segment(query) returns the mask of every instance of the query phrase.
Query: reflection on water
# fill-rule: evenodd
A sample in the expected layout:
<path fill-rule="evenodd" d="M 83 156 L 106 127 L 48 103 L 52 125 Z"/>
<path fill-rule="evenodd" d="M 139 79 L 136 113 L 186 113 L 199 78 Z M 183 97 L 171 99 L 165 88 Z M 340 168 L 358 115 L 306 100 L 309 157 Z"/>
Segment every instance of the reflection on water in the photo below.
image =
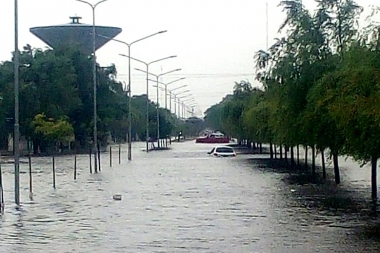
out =
<path fill-rule="evenodd" d="M 33 170 L 34 182 L 34 201 L 28 201 L 28 174 L 21 174 L 21 192 L 23 205 L 17 210 L 13 204 L 13 165 L 3 165 L 6 207 L 5 214 L 0 222 L 1 239 L 0 244 L 0 252 L 296 252 L 379 252 L 379 244 L 356 237 L 352 230 L 358 225 L 357 218 L 337 216 L 327 212 L 313 210 L 297 205 L 291 193 L 281 180 L 283 175 L 264 172 L 245 160 L 245 155 L 234 158 L 218 158 L 210 157 L 206 154 L 212 146 L 188 142 L 186 143 L 173 143 L 173 150 L 148 153 L 140 151 L 144 144 L 136 144 L 132 162 L 123 162 L 117 165 L 118 157 L 114 157 L 114 167 L 109 168 L 109 154 L 104 154 L 102 161 L 103 171 L 99 174 L 89 174 L 89 162 L 87 156 L 78 156 L 78 181 L 73 180 L 73 157 L 57 157 L 57 190 L 52 190 L 52 167 L 50 158 L 35 158 Z M 113 194 L 122 194 L 122 201 L 116 201 L 112 199 Z M 27 164 L 21 164 L 22 172 L 27 172 Z"/>

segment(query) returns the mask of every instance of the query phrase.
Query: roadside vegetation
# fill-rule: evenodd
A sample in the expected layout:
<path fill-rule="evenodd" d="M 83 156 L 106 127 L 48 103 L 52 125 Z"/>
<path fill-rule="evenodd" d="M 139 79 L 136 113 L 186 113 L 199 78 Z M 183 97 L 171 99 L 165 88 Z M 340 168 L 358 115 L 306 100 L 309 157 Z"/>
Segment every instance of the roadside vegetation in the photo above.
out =
<path fill-rule="evenodd" d="M 380 24 L 376 19 L 380 20 L 380 7 L 368 7 L 369 16 L 366 20 L 365 26 L 359 26 L 359 20 L 363 19 L 364 9 L 352 0 L 315 0 L 318 8 L 314 13 L 306 9 L 300 0 L 280 1 L 287 18 L 280 27 L 279 31 L 283 36 L 279 38 L 267 50 L 259 50 L 255 56 L 257 79 L 261 84 L 261 88 L 254 88 L 248 80 L 236 83 L 233 93 L 224 98 L 222 102 L 211 107 L 206 112 L 205 120 L 207 125 L 215 129 L 219 129 L 231 136 L 237 137 L 241 141 L 270 144 L 270 155 L 272 159 L 279 149 L 281 159 L 289 154 L 291 165 L 299 165 L 299 147 L 312 150 L 311 169 L 312 175 L 316 176 L 315 155 L 321 153 L 323 177 L 326 177 L 324 153 L 332 158 L 336 185 L 341 183 L 338 156 L 350 156 L 363 164 L 371 163 L 372 182 L 372 198 L 377 199 L 377 162 L 380 157 Z"/>
<path fill-rule="evenodd" d="M 20 52 L 20 129 L 22 138 L 33 143 L 34 152 L 46 152 L 50 149 L 68 149 L 70 144 L 75 149 L 88 148 L 92 141 L 93 129 L 93 93 L 92 62 L 90 58 L 74 48 L 48 49 L 39 49 L 26 45 Z M 103 147 L 110 140 L 118 142 L 125 141 L 128 130 L 128 97 L 122 82 L 117 80 L 117 71 L 114 65 L 104 67 L 98 66 L 97 72 L 98 84 L 97 92 L 98 134 L 99 142 Z M 13 134 L 14 114 L 14 73 L 12 61 L 0 62 L 0 150 L 8 149 L 8 137 Z M 132 139 L 145 140 L 146 104 L 146 95 L 133 96 L 131 109 L 132 113 Z M 160 136 L 177 135 L 180 131 L 186 136 L 191 129 L 194 122 L 187 123 L 181 120 L 167 110 L 159 107 L 160 127 Z M 149 125 L 151 138 L 156 139 L 157 129 L 156 103 L 150 101 L 149 111 L 150 119 Z"/>

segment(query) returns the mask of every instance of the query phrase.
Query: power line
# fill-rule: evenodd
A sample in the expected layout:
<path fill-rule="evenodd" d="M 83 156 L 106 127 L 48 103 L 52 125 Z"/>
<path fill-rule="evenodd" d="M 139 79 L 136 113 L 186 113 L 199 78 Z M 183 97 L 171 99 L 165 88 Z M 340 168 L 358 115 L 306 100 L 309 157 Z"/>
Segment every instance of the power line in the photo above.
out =
<path fill-rule="evenodd" d="M 173 76 L 182 76 L 188 78 L 212 78 L 231 77 L 243 77 L 247 76 L 252 77 L 256 75 L 253 73 L 217 73 L 211 74 L 201 73 L 183 74 L 178 73 L 176 74 L 174 73 L 170 75 Z M 119 74 L 116 76 L 121 77 L 127 76 L 127 74 Z M 134 76 L 139 76 L 143 77 L 146 75 L 134 74 Z"/>

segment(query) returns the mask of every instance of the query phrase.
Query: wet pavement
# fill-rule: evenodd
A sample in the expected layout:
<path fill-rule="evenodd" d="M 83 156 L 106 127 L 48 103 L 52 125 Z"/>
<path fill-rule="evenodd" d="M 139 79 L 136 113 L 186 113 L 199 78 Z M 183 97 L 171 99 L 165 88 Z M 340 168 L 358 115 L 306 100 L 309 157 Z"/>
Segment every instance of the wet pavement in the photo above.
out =
<path fill-rule="evenodd" d="M 21 164 L 21 196 L 22 206 L 18 211 L 13 204 L 13 164 L 3 164 L 4 196 L 6 203 L 5 213 L 0 222 L 0 252 L 275 252 L 303 252 L 380 252 L 380 242 L 361 236 L 357 232 L 364 225 L 358 214 L 338 212 L 302 205 L 302 196 L 297 195 L 294 187 L 283 182 L 284 174 L 267 170 L 248 158 L 261 157 L 265 159 L 266 155 L 239 155 L 235 158 L 214 158 L 206 154 L 212 147 L 208 144 L 196 144 L 192 142 L 173 143 L 172 150 L 144 153 L 144 143 L 134 143 L 133 162 L 126 161 L 125 145 L 122 154 L 122 163 L 118 165 L 117 146 L 114 150 L 113 167 L 109 167 L 109 154 L 102 154 L 102 173 L 89 175 L 89 156 L 78 156 L 78 180 L 73 180 L 73 157 L 57 157 L 57 190 L 52 187 L 52 163 L 49 157 L 33 158 L 34 201 L 28 200 L 28 164 Z M 122 194 L 122 201 L 116 201 L 111 198 L 115 194 Z"/>

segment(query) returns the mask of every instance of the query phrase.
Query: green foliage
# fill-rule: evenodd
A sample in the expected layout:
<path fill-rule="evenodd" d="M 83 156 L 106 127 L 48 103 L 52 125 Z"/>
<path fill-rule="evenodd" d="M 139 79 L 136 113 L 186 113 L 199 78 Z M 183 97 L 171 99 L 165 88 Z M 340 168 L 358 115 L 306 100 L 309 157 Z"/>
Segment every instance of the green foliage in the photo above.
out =
<path fill-rule="evenodd" d="M 226 103 L 216 105 L 210 108 L 207 115 L 224 128 L 227 134 L 257 141 L 293 146 L 298 145 L 314 146 L 321 150 L 329 150 L 334 155 L 348 155 L 362 161 L 376 161 L 380 156 L 380 136 L 378 130 L 380 126 L 380 112 L 379 108 L 380 94 L 380 24 L 374 21 L 379 14 L 379 7 L 374 7 L 368 26 L 359 31 L 358 21 L 363 9 L 352 0 L 316 0 L 317 8 L 313 14 L 303 6 L 300 0 L 279 1 L 287 17 L 279 28 L 286 35 L 278 40 L 267 50 L 261 50 L 256 53 L 256 78 L 264 87 L 263 94 L 253 92 L 242 84 L 235 86 L 233 98 Z M 334 170 L 339 176 L 339 168 L 334 163 Z"/>
<path fill-rule="evenodd" d="M 74 130 L 72 126 L 68 121 L 68 117 L 63 117 L 57 121 L 52 118 L 47 118 L 46 114 L 37 114 L 31 123 L 33 129 L 36 135 L 40 135 L 47 141 L 51 143 L 70 142 L 74 141 Z"/>
<path fill-rule="evenodd" d="M 53 141 L 63 141 L 60 136 L 65 136 L 64 127 L 72 126 L 75 140 L 81 147 L 85 147 L 91 143 L 93 136 L 93 88 L 92 61 L 88 56 L 83 54 L 75 48 L 70 47 L 44 50 L 33 48 L 27 44 L 20 53 L 20 131 L 23 136 L 33 141 L 36 153 L 38 146 L 43 152 Z M 122 85 L 117 79 L 117 71 L 115 65 L 103 67 L 97 66 L 97 124 L 99 143 L 106 146 L 109 136 L 114 140 L 121 141 L 125 140 L 128 130 L 128 99 Z M 14 104 L 13 75 L 13 61 L 0 62 L 0 88 L 2 96 L 0 110 L 0 148 L 6 148 L 8 135 L 13 131 Z M 145 139 L 146 96 L 135 96 L 132 100 L 132 135 Z M 174 116 L 159 107 L 162 136 L 169 134 L 174 130 L 173 120 Z M 150 128 L 157 124 L 157 117 L 150 117 Z M 156 105 L 149 100 L 149 111 L 155 110 Z M 50 117 L 59 121 L 49 121 Z"/>
<path fill-rule="evenodd" d="M 227 95 L 221 102 L 217 104 L 212 106 L 205 111 L 205 116 L 204 118 L 206 126 L 215 130 L 219 130 L 224 132 L 225 130 L 222 125 L 222 114 L 224 106 L 231 100 L 233 99 L 233 95 Z"/>
<path fill-rule="evenodd" d="M 336 119 L 337 125 L 345 137 L 345 149 L 346 153 L 353 156 L 358 159 L 368 161 L 373 157 L 380 157 L 380 136 L 378 131 L 380 124 L 380 112 L 378 108 L 380 97 L 380 52 L 370 51 L 366 48 L 360 47 L 354 47 L 344 55 L 344 59 L 342 63 L 341 70 L 335 73 L 335 77 L 339 80 L 335 89 L 331 91 L 334 95 L 329 107 L 330 116 Z"/>

